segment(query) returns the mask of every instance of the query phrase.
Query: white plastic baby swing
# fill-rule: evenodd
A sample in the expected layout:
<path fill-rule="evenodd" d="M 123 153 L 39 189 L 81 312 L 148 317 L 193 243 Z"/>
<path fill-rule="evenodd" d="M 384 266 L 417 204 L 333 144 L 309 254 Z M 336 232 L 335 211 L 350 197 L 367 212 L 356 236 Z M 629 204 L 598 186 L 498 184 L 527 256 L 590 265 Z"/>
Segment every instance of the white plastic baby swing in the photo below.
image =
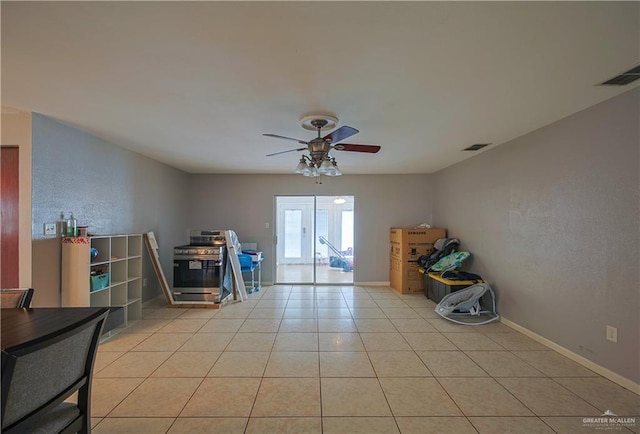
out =
<path fill-rule="evenodd" d="M 449 294 L 445 296 L 435 308 L 435 312 L 444 318 L 455 323 L 466 325 L 480 325 L 499 320 L 499 316 L 496 311 L 495 300 L 495 295 L 489 284 L 483 283 L 479 283 Z M 491 297 L 492 310 L 483 310 L 480 304 L 480 300 L 486 292 Z"/>

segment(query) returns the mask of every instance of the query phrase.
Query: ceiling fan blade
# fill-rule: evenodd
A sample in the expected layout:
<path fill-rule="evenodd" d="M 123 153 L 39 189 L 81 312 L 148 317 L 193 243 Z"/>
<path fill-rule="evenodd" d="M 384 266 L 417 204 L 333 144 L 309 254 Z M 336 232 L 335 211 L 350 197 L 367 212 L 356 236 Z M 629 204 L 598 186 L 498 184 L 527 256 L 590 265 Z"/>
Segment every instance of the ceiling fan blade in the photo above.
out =
<path fill-rule="evenodd" d="M 263 134 L 263 136 L 271 137 L 273 138 L 277 138 L 295 141 L 301 144 L 309 144 L 307 143 L 309 142 L 298 139 L 287 137 L 279 135 L 271 134 Z"/>
<path fill-rule="evenodd" d="M 309 149 L 306 147 L 302 148 L 292 149 L 289 150 L 278 152 L 270 154 L 267 154 L 266 157 L 277 155 L 290 152 L 297 151 L 301 151 Z"/>
<path fill-rule="evenodd" d="M 341 151 L 363 152 L 368 153 L 377 153 L 382 147 L 378 145 L 373 145 L 351 144 L 339 144 L 334 146 L 333 145 L 333 149 Z"/>
<path fill-rule="evenodd" d="M 347 126 L 343 126 L 322 138 L 325 140 L 330 140 L 332 144 L 338 143 L 339 142 L 358 133 L 360 130 Z"/>

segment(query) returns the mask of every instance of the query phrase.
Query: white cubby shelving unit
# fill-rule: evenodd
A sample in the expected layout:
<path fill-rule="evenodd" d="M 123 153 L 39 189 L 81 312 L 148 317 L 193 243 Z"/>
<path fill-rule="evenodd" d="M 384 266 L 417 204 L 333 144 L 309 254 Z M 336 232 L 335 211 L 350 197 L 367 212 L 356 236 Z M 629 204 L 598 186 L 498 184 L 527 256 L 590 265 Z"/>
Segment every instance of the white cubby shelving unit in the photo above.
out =
<path fill-rule="evenodd" d="M 128 326 L 131 322 L 140 319 L 142 314 L 142 234 L 133 234 L 129 235 L 111 235 L 84 237 L 62 237 L 62 269 L 61 296 L 62 306 L 81 306 L 122 307 L 124 311 L 124 327 Z M 105 279 L 103 288 L 92 287 L 91 281 L 92 271 L 99 271 L 110 274 Z M 91 257 L 91 248 L 95 248 L 99 254 L 95 257 Z"/>

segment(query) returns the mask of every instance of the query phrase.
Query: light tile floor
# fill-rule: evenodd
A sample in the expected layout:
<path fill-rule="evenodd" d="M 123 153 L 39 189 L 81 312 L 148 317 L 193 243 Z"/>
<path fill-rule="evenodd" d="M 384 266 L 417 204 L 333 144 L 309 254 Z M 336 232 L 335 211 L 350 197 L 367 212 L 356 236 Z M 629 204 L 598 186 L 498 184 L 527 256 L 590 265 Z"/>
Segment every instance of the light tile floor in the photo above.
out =
<path fill-rule="evenodd" d="M 251 295 L 247 302 L 226 304 L 222 309 L 168 309 L 161 298 L 146 304 L 142 319 L 99 346 L 93 385 L 92 422 L 95 433 L 502 433 L 578 433 L 602 431 L 603 427 L 583 423 L 584 417 L 598 417 L 608 410 L 619 416 L 636 417 L 635 427 L 608 426 L 619 432 L 640 432 L 640 397 L 500 323 L 478 326 L 462 326 L 440 319 L 433 310 L 435 304 L 421 295 L 399 295 L 389 288 L 364 287 L 272 286 Z"/>
<path fill-rule="evenodd" d="M 277 264 L 276 271 L 277 282 L 314 282 L 314 264 Z M 353 284 L 354 272 L 346 272 L 339 268 L 331 267 L 325 262 L 315 264 L 315 282 L 323 284 Z"/>

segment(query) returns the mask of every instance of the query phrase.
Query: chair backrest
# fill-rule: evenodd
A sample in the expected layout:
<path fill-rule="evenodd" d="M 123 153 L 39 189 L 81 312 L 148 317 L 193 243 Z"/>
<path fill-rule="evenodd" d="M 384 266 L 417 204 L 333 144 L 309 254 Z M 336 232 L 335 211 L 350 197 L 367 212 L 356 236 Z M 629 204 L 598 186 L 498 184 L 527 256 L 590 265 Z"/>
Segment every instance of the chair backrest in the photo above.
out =
<path fill-rule="evenodd" d="M 243 272 L 246 271 L 251 271 L 254 267 L 251 255 L 242 253 L 238 253 L 237 257 L 238 255 L 239 262 Z"/>
<path fill-rule="evenodd" d="M 0 308 L 26 308 L 30 307 L 30 306 L 34 291 L 33 288 L 29 288 L 25 289 L 0 289 Z"/>
<path fill-rule="evenodd" d="M 23 345 L 14 350 L 2 350 L 2 375 L 1 398 L 2 432 L 22 432 L 33 431 L 34 422 L 49 421 L 52 411 L 73 393 L 78 391 L 77 410 L 70 422 L 81 423 L 83 427 L 90 426 L 90 405 L 91 383 L 95 357 L 103 325 L 108 313 L 108 308 L 103 308 L 77 324 L 72 328 Z"/>

